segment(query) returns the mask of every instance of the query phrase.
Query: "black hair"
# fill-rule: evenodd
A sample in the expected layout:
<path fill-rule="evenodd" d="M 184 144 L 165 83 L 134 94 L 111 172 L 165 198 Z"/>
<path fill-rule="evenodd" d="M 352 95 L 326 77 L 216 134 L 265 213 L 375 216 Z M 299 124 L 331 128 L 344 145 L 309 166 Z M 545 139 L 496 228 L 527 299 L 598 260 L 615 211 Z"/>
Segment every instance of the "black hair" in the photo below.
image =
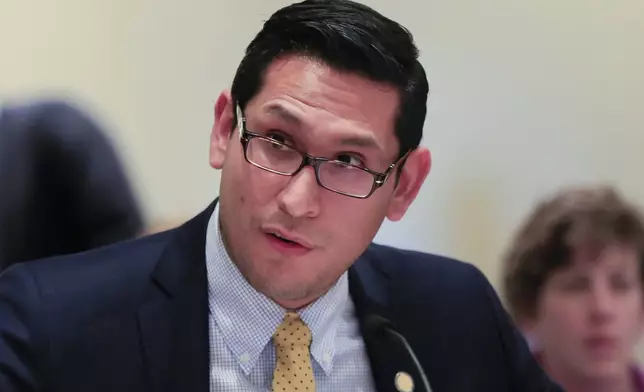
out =
<path fill-rule="evenodd" d="M 399 156 L 403 156 L 407 151 L 417 148 L 420 143 L 426 114 L 426 104 L 428 93 L 428 84 L 425 72 L 418 60 L 418 50 L 410 33 L 404 27 L 366 6 L 349 0 L 307 0 L 284 7 L 273 14 L 264 24 L 261 30 L 248 46 L 234 78 L 231 91 L 232 98 L 243 110 L 246 105 L 262 88 L 265 71 L 272 62 L 281 56 L 294 55 L 309 56 L 319 60 L 334 69 L 357 74 L 373 81 L 387 83 L 399 90 L 400 100 L 395 126 L 396 135 L 400 145 Z"/>

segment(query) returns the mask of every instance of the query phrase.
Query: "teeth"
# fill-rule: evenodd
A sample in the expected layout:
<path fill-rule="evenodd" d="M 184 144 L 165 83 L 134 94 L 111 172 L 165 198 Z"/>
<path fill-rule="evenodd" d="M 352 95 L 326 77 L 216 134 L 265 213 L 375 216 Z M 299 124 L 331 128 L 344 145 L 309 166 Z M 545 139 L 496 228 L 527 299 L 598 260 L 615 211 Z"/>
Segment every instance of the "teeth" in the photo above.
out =
<path fill-rule="evenodd" d="M 273 233 L 273 235 L 282 240 L 289 242 L 294 242 L 276 233 Z"/>

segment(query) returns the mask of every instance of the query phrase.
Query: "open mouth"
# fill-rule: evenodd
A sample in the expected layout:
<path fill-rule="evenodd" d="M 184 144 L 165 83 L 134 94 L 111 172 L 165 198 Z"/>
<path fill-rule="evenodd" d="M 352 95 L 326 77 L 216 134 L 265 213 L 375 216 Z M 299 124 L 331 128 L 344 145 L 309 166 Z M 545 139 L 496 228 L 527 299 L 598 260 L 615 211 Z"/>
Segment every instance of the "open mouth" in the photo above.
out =
<path fill-rule="evenodd" d="M 283 237 L 278 234 L 274 233 L 270 233 L 270 235 L 271 235 L 275 238 L 286 244 L 295 245 L 300 245 L 299 243 L 288 239 Z"/>
<path fill-rule="evenodd" d="M 301 256 L 311 250 L 311 247 L 305 243 L 299 242 L 297 237 L 292 237 L 288 238 L 282 235 L 280 231 L 276 230 L 269 230 L 265 232 L 266 236 L 273 248 L 279 251 L 280 253 L 291 256 Z"/>

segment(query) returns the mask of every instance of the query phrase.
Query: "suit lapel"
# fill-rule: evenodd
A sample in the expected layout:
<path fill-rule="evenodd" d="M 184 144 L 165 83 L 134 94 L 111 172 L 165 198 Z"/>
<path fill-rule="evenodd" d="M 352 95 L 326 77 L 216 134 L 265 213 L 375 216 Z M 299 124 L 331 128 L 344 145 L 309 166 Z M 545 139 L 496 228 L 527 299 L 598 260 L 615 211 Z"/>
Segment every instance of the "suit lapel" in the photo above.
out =
<path fill-rule="evenodd" d="M 356 314 L 359 321 L 361 333 L 365 344 L 377 392 L 396 392 L 390 373 L 394 364 L 387 348 L 374 333 L 365 321 L 371 313 L 390 319 L 390 277 L 388 273 L 379 268 L 377 261 L 373 256 L 370 248 L 354 263 L 349 272 L 349 283 L 351 296 L 356 308 Z"/>
<path fill-rule="evenodd" d="M 209 388 L 209 350 L 207 280 L 205 256 L 205 239 L 207 223 L 214 208 L 214 203 L 208 209 L 172 233 L 173 237 L 161 256 L 152 276 L 152 281 L 146 293 L 138 315 L 145 361 L 151 392 L 178 392 L 182 391 L 207 392 Z"/>
<path fill-rule="evenodd" d="M 350 270 L 350 292 L 356 307 L 356 312 L 367 351 L 377 392 L 398 392 L 395 381 L 398 373 L 405 373 L 411 376 L 415 383 L 415 391 L 423 391 L 420 381 L 420 377 L 410 357 L 401 342 L 389 335 L 381 335 L 370 329 L 365 320 L 371 314 L 379 315 L 390 321 L 398 331 L 398 318 L 395 309 L 399 308 L 396 304 L 395 292 L 404 288 L 395 287 L 394 272 L 387 269 L 391 264 L 379 262 L 380 255 L 376 245 L 369 248 Z"/>

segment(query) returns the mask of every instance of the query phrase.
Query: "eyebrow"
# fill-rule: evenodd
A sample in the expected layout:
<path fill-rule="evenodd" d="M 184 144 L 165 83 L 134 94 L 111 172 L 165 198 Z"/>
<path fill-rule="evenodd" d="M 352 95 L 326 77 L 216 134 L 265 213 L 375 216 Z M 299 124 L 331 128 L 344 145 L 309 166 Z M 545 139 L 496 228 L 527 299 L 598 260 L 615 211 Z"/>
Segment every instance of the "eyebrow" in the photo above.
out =
<path fill-rule="evenodd" d="M 373 135 L 368 132 L 360 132 L 360 134 L 341 136 L 336 140 L 340 145 L 375 149 L 381 150 L 381 146 Z M 268 114 L 276 117 L 292 125 L 299 127 L 303 125 L 304 121 L 297 115 L 280 104 L 278 103 L 271 103 L 264 108 L 264 111 Z"/>
<path fill-rule="evenodd" d="M 369 135 L 354 135 L 343 137 L 339 140 L 340 144 L 344 146 L 350 146 L 367 148 L 380 149 L 380 146 L 373 136 Z"/>
<path fill-rule="evenodd" d="M 294 125 L 301 126 L 303 121 L 296 115 L 281 105 L 276 103 L 272 103 L 265 107 L 264 111 L 269 114 L 277 117 L 284 121 Z"/>

